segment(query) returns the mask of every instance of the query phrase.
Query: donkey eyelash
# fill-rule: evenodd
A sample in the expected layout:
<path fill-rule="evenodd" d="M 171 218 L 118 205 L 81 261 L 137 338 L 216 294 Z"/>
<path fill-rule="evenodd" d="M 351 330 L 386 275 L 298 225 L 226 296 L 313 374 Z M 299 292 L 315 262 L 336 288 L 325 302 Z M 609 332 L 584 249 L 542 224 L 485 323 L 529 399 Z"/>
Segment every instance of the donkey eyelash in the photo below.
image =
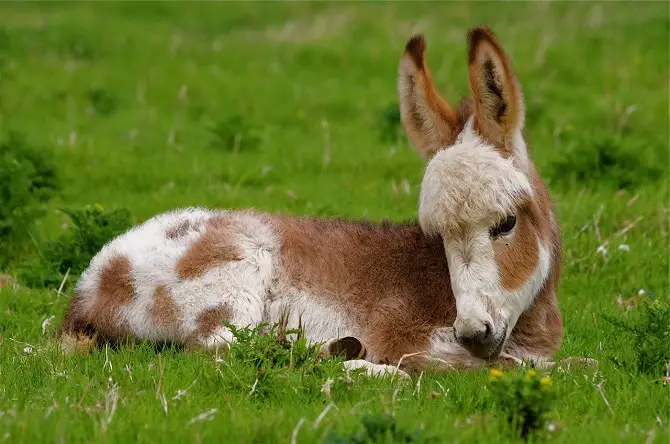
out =
<path fill-rule="evenodd" d="M 490 233 L 490 237 L 495 238 L 508 234 L 512 231 L 516 224 L 516 215 L 509 215 L 502 220 L 492 227 L 491 227 L 489 231 Z"/>

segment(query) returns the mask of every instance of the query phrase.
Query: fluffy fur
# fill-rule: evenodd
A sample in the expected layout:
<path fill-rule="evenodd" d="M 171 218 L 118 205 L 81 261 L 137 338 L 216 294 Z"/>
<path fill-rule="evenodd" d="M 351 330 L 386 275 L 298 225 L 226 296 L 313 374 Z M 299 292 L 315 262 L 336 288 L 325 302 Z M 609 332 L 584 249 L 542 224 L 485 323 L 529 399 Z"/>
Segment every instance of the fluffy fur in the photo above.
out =
<path fill-rule="evenodd" d="M 505 159 L 481 139 L 477 137 L 470 137 L 445 150 L 440 151 L 429 161 L 422 181 L 420 197 L 419 220 L 424 231 L 428 234 L 439 234 L 456 230 L 460 227 L 483 223 L 489 226 L 504 216 L 516 210 L 519 200 L 532 196 L 533 192 L 527 176 L 514 165 L 512 159 Z"/>
<path fill-rule="evenodd" d="M 424 59 L 426 45 L 422 35 L 410 39 L 400 63 L 398 85 L 402 121 L 408 136 L 428 162 L 421 190 L 418 222 L 398 225 L 286 216 L 246 211 L 180 210 L 157 216 L 105 245 L 82 276 L 61 329 L 63 345 L 72 350 L 89 349 L 93 338 L 174 341 L 207 348 L 224 346 L 234 340 L 223 324 L 224 320 L 239 326 L 278 322 L 287 315 L 290 328 L 302 324 L 309 340 L 322 342 L 347 336 L 358 338 L 365 348 L 365 358 L 348 361 L 347 368 L 366 368 L 370 374 L 399 373 L 398 367 L 416 371 L 432 364 L 442 368 L 473 367 L 495 359 L 518 363 L 529 357 L 547 361 L 562 342 L 562 322 L 555 295 L 560 271 L 560 236 L 548 195 L 529 158 L 521 133 L 523 125 L 523 96 L 509 61 L 489 29 L 477 28 L 468 33 L 471 98 L 454 111 L 438 93 Z M 492 237 L 491 228 L 508 215 L 515 215 L 517 223 L 511 231 Z"/>

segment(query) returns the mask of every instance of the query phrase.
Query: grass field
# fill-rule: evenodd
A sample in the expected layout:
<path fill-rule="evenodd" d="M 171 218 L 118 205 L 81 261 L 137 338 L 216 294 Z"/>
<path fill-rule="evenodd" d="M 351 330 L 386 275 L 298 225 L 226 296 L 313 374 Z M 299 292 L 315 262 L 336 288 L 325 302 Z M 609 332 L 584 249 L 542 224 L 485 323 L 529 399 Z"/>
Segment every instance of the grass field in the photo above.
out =
<path fill-rule="evenodd" d="M 407 383 L 356 378 L 349 384 L 334 363 L 280 368 L 256 385 L 256 366 L 247 360 L 147 347 L 99 350 L 89 357 L 64 357 L 55 350 L 51 340 L 71 292 L 72 276 L 62 291 L 14 282 L 24 261 L 41 257 L 43 245 L 71 227 L 61 208 L 77 209 L 98 203 L 106 209 L 127 209 L 136 224 L 161 211 L 183 206 L 249 207 L 290 213 L 401 220 L 415 218 L 423 163 L 399 133 L 395 112 L 397 64 L 407 38 L 415 31 L 425 31 L 429 47 L 427 56 L 439 88 L 454 102 L 467 92 L 465 31 L 475 23 L 492 26 L 512 58 L 527 97 L 527 124 L 535 160 L 553 195 L 564 238 L 564 264 L 560 298 L 567 333 L 559 357 L 579 355 L 599 359 L 599 371 L 581 369 L 550 375 L 556 398 L 549 413 L 549 442 L 668 442 L 670 438 L 670 386 L 659 383 L 663 372 L 641 372 L 631 365 L 641 346 L 602 316 L 633 317 L 641 308 L 623 309 L 640 292 L 669 304 L 668 96 L 669 6 L 662 2 L 514 3 L 288 3 L 142 3 L 65 4 L 7 3 L 0 5 L 0 136 L 21 132 L 29 145 L 52 152 L 59 189 L 37 206 L 45 213 L 24 225 L 16 212 L 14 226 L 25 225 L 25 236 L 6 237 L 3 284 L 0 290 L 0 439 L 9 442 L 292 442 L 361 442 L 361 430 L 386 430 L 381 441 L 460 442 L 515 441 L 490 390 L 488 370 L 465 374 L 426 374 Z M 334 381 L 329 393 L 321 390 L 330 376 Z"/>

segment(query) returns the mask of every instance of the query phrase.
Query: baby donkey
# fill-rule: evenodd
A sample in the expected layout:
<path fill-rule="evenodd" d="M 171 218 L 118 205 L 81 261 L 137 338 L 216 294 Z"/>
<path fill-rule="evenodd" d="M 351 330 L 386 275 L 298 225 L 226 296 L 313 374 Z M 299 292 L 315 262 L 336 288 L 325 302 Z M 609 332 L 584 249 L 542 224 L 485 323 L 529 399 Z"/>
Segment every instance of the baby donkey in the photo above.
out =
<path fill-rule="evenodd" d="M 527 360 L 547 364 L 562 342 L 563 328 L 557 298 L 561 259 L 561 240 L 550 197 L 528 153 L 522 132 L 524 125 L 524 98 L 512 64 L 489 28 L 477 27 L 466 34 L 470 98 L 462 100 L 455 110 L 436 91 L 425 58 L 425 40 L 420 34 L 409 39 L 399 65 L 398 91 L 402 123 L 409 139 L 428 162 L 421 185 L 418 222 L 400 224 L 293 216 L 246 210 L 236 211 L 187 208 L 158 215 L 109 242 L 93 259 L 79 281 L 59 333 L 65 350 L 87 350 L 97 339 L 167 341 L 211 349 L 234 341 L 225 320 L 238 327 L 279 322 L 288 312 L 288 328 L 297 328 L 299 320 L 308 340 L 330 344 L 325 349 L 336 349 L 331 338 L 354 337 L 355 358 L 344 363 L 349 368 L 366 368 L 369 374 L 416 372 L 433 365 L 439 369 L 473 368 L 489 362 L 522 363 Z"/>

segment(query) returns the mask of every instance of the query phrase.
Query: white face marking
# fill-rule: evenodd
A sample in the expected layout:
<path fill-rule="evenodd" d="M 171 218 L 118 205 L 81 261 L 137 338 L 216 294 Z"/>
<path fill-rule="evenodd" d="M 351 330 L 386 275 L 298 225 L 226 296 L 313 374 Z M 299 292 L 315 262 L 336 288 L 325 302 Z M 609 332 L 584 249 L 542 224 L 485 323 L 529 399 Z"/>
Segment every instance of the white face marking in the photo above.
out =
<path fill-rule="evenodd" d="M 504 329 L 505 320 L 499 318 L 497 307 L 501 298 L 498 268 L 495 262 L 493 247 L 488 234 L 488 228 L 483 229 L 468 229 L 460 236 L 443 240 L 449 268 L 452 288 L 456 300 L 457 312 L 457 318 L 454 327 L 462 335 L 466 335 L 480 331 L 486 331 L 487 327 L 493 329 Z M 493 332 L 501 334 L 504 330 L 499 332 Z"/>
<path fill-rule="evenodd" d="M 532 303 L 548 274 L 551 253 L 538 242 L 539 258 L 534 272 L 520 288 L 510 291 L 502 288 L 499 268 L 495 260 L 494 245 L 488 230 L 498 221 L 508 215 L 515 215 L 518 198 L 523 195 L 533 197 L 533 191 L 526 174 L 528 160 L 522 137 L 515 138 L 515 155 L 506 159 L 476 134 L 470 119 L 454 145 L 437 153 L 427 166 L 422 185 L 419 215 L 421 225 L 425 233 L 442 236 L 457 308 L 457 317 L 454 327 L 459 337 L 481 339 L 491 334 L 486 352 L 493 352 L 510 333 L 520 316 Z M 513 229 L 510 238 L 516 234 Z"/>
<path fill-rule="evenodd" d="M 468 237 L 464 243 L 463 239 L 445 240 L 445 249 L 449 266 L 452 288 L 455 296 L 458 316 L 455 326 L 459 331 L 475 330 L 480 329 L 488 323 L 494 329 L 494 335 L 510 334 L 521 314 L 532 304 L 548 275 L 550 266 L 550 253 L 542 244 L 538 242 L 539 258 L 534 271 L 529 278 L 519 289 L 507 290 L 501 286 L 498 267 L 494 259 L 493 246 L 487 230 Z"/>

